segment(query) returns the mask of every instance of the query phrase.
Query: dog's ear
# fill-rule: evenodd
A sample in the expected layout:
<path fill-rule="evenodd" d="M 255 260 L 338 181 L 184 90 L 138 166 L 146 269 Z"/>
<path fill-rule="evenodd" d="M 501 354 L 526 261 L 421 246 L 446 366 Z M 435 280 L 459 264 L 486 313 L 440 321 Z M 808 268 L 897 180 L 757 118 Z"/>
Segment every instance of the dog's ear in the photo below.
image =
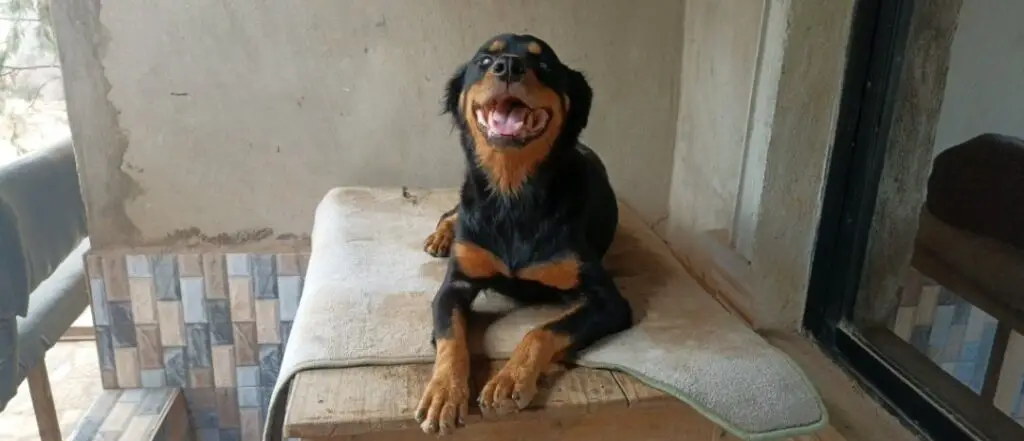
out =
<path fill-rule="evenodd" d="M 464 77 L 467 69 L 466 65 L 461 65 L 446 83 L 442 104 L 443 105 L 442 114 L 450 114 L 458 121 L 458 109 L 460 97 L 463 91 L 464 81 Z"/>
<path fill-rule="evenodd" d="M 568 78 L 567 89 L 567 94 L 569 101 L 569 110 L 566 119 L 566 129 L 572 131 L 570 135 L 574 138 L 578 137 L 580 133 L 587 126 L 592 103 L 593 93 L 592 89 L 583 73 L 570 69 Z"/>

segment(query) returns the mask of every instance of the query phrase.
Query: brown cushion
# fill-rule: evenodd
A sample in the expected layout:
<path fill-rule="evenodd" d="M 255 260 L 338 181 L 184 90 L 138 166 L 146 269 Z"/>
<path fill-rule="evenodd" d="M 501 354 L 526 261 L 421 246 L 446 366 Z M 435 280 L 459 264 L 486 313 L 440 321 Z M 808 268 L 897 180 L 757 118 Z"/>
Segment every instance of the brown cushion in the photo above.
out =
<path fill-rule="evenodd" d="M 928 184 L 926 206 L 933 216 L 949 225 L 1002 242 L 1020 249 L 1024 249 L 1024 140 L 1009 136 L 994 134 L 983 134 L 945 150 L 936 157 Z"/>

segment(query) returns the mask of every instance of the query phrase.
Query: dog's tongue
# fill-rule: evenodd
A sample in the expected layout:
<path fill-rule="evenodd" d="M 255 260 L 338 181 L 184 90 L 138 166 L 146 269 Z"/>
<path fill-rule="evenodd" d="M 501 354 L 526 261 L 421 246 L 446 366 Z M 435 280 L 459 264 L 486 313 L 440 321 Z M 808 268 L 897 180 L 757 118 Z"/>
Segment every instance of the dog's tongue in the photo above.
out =
<path fill-rule="evenodd" d="M 513 136 L 518 134 L 524 123 L 529 108 L 522 106 L 508 107 L 504 106 L 500 106 L 491 112 L 490 129 L 498 135 L 507 136 Z"/>

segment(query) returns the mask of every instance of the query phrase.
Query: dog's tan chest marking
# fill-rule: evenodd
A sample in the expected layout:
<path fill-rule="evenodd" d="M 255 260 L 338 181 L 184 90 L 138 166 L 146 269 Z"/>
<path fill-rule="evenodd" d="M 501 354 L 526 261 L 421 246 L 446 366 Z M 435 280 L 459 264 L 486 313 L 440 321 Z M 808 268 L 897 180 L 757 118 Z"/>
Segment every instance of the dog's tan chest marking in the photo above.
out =
<path fill-rule="evenodd" d="M 579 286 L 580 262 L 575 256 L 571 256 L 534 264 L 518 270 L 513 273 L 500 257 L 489 251 L 475 244 L 464 241 L 459 241 L 453 245 L 453 255 L 462 273 L 471 278 L 484 279 L 500 275 L 507 277 L 536 282 L 552 288 L 563 290 L 570 290 Z"/>
<path fill-rule="evenodd" d="M 516 277 L 520 279 L 534 281 L 550 287 L 562 290 L 569 290 L 575 288 L 579 285 L 580 261 L 574 256 L 568 257 L 541 263 L 531 265 L 516 272 Z"/>
<path fill-rule="evenodd" d="M 507 266 L 503 263 L 501 259 L 489 251 L 475 244 L 464 241 L 455 242 L 453 249 L 453 254 L 458 266 L 462 273 L 471 278 L 478 279 L 490 278 L 499 275 L 510 276 L 510 272 Z"/>

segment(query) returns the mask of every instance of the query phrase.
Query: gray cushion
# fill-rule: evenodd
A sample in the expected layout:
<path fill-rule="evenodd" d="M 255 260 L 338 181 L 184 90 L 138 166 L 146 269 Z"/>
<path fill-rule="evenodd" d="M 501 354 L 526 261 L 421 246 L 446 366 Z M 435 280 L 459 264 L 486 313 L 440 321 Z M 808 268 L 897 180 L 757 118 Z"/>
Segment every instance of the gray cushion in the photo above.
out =
<path fill-rule="evenodd" d="M 0 167 L 0 317 L 9 318 L 15 315 L 24 316 L 28 307 L 29 295 L 86 236 L 85 211 L 81 196 L 75 160 L 70 140 L 39 151 Z"/>

